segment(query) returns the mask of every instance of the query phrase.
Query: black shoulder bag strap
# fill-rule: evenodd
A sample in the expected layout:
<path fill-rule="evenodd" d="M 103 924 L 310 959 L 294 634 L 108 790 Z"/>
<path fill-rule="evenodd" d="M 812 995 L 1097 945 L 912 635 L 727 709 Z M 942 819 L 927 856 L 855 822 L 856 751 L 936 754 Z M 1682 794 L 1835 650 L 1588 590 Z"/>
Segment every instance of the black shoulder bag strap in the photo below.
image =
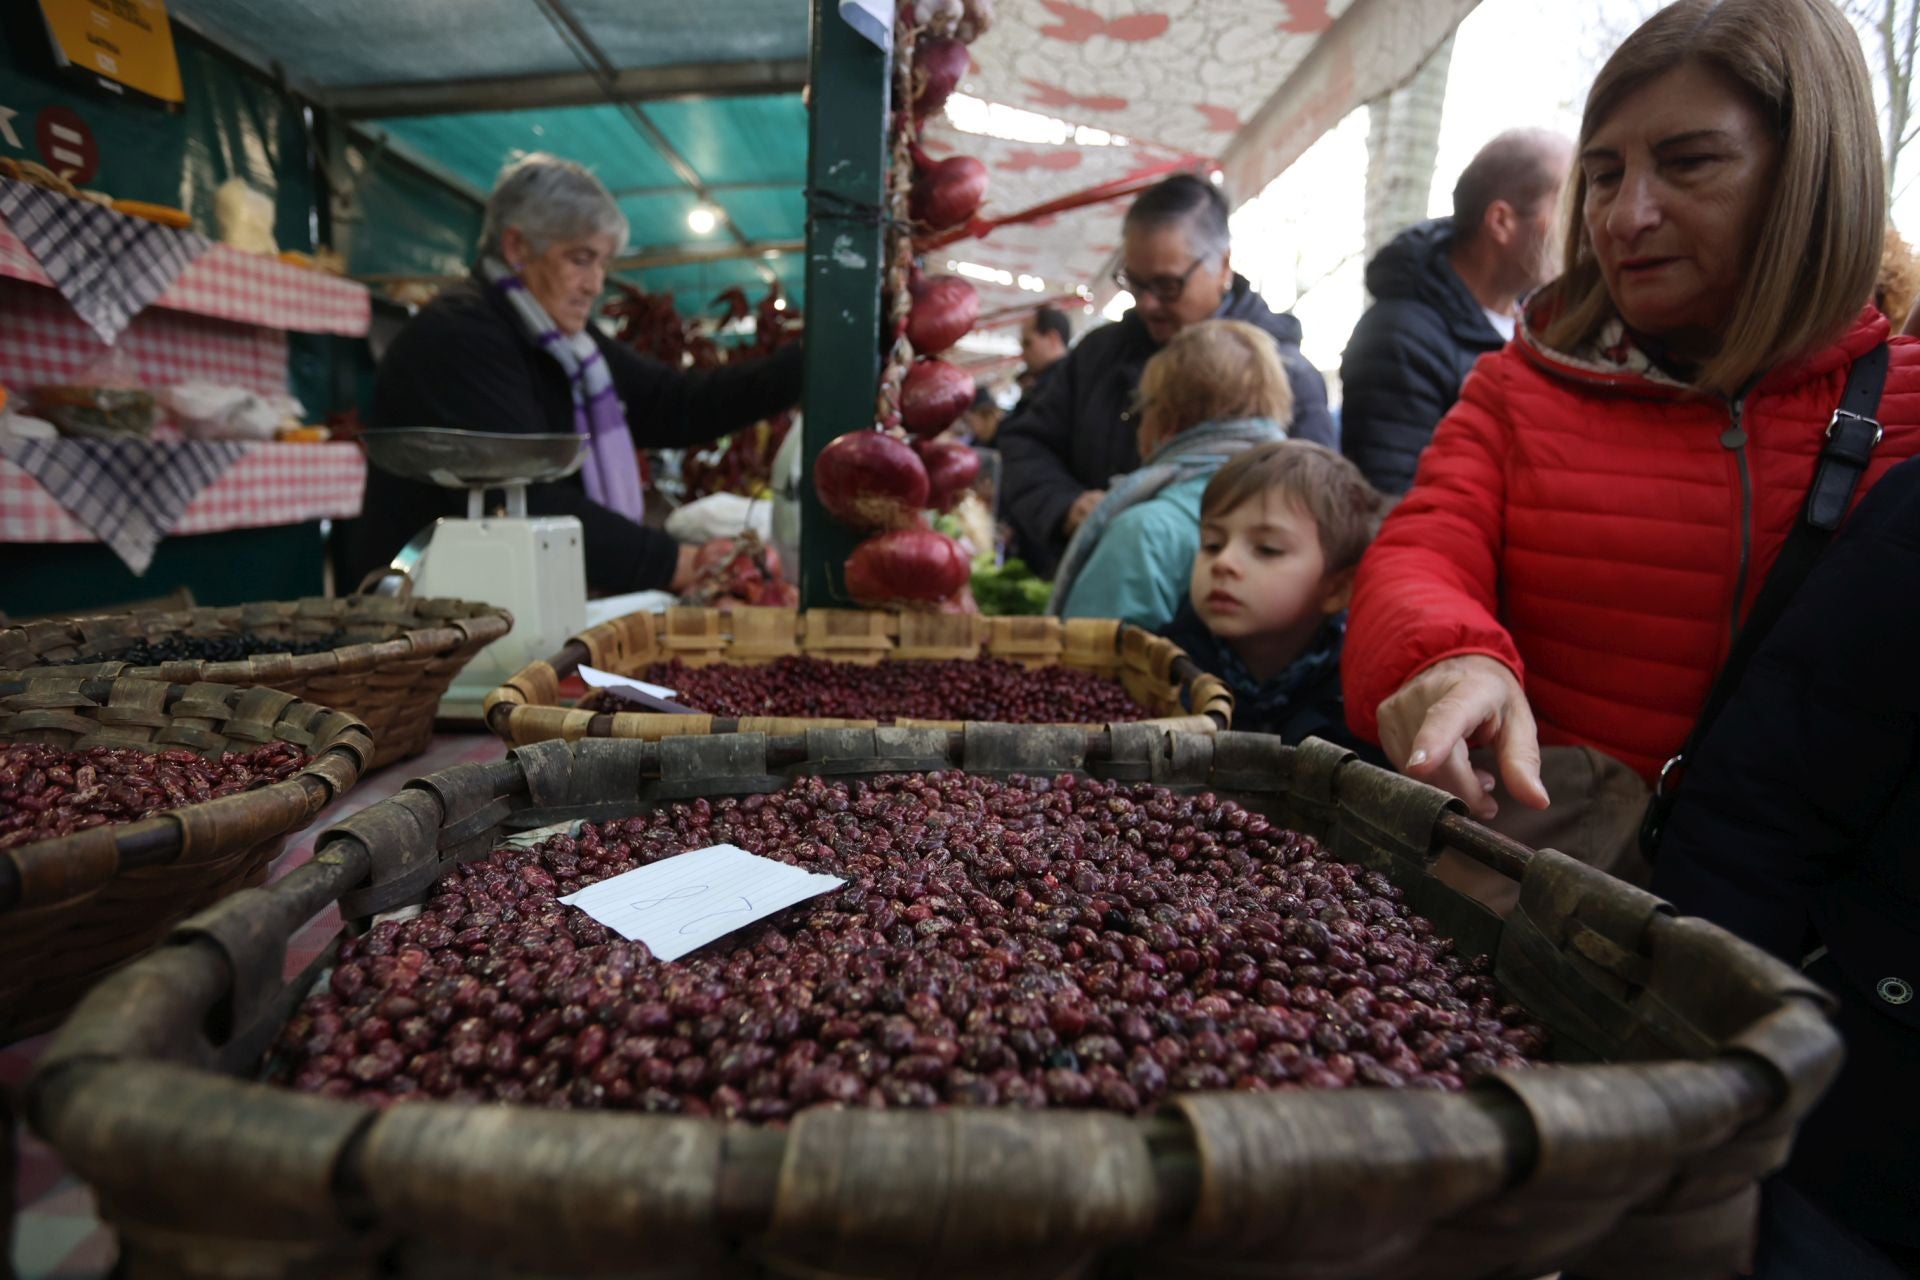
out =
<path fill-rule="evenodd" d="M 1711 689 L 1707 699 L 1681 751 L 1663 765 L 1639 833 L 1642 851 L 1650 858 L 1655 855 L 1684 770 L 1738 686 L 1746 668 L 1842 522 L 1873 451 L 1883 436 L 1877 416 L 1889 362 L 1889 347 L 1883 342 L 1853 362 L 1842 397 L 1829 425 L 1802 514 L 1782 548 Z"/>

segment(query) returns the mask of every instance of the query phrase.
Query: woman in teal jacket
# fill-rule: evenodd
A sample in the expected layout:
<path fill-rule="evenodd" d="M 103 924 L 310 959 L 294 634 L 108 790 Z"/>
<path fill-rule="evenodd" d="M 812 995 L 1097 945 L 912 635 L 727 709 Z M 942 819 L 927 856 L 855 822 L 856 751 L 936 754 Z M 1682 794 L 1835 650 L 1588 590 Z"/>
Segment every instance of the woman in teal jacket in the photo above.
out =
<path fill-rule="evenodd" d="M 1074 533 L 1056 576 L 1048 611 L 1062 617 L 1112 617 L 1154 631 L 1170 622 L 1185 594 L 1199 539 L 1200 497 L 1213 474 L 1240 451 L 1284 438 L 1293 400 L 1285 370 L 1265 333 L 1244 321 L 1212 320 L 1184 329 L 1147 363 L 1139 385 L 1139 449 L 1144 465 L 1119 479 Z"/>

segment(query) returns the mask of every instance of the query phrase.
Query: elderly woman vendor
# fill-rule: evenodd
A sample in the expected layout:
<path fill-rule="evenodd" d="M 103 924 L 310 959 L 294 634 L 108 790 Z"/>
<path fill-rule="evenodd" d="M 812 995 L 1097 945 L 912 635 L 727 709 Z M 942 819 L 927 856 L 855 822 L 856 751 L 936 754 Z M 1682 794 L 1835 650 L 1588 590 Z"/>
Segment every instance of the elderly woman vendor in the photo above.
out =
<path fill-rule="evenodd" d="M 470 278 L 447 289 L 421 310 L 395 339 L 379 368 L 369 422 L 376 427 L 444 426 L 491 433 L 585 433 L 593 442 L 580 473 L 567 480 L 530 487 L 529 508 L 536 514 L 575 515 L 583 525 L 588 586 L 600 593 L 683 588 L 691 581 L 694 549 L 642 524 L 642 490 L 635 447 L 676 447 L 702 443 L 792 407 L 801 393 L 801 349 L 791 346 L 766 359 L 698 372 L 671 369 L 608 339 L 590 324 L 611 261 L 623 248 L 629 226 L 608 191 L 584 167 L 537 153 L 506 168 L 485 209 L 478 262 Z M 433 518 L 464 511 L 463 494 L 371 470 L 363 513 L 346 534 L 349 582 L 385 561 Z"/>

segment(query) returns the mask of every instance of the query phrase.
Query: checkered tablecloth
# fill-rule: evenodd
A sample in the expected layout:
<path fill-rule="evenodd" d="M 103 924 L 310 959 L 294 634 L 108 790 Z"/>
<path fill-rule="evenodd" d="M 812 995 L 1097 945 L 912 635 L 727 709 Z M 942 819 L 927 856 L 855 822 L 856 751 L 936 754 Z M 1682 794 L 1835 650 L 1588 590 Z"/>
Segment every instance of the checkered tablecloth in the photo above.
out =
<path fill-rule="evenodd" d="M 272 329 L 364 336 L 370 325 L 370 293 L 364 285 L 293 265 L 215 245 L 179 275 L 143 316 L 155 307 Z M 52 280 L 0 216 L 0 275 L 51 288 Z"/>
<path fill-rule="evenodd" d="M 149 310 L 136 317 L 113 348 L 130 366 L 134 382 L 153 389 L 191 381 L 243 387 L 266 397 L 288 393 L 288 344 L 284 332 L 177 312 Z M 55 291 L 13 279 L 0 279 L 0 381 L 17 393 L 38 386 L 84 384 L 93 380 L 90 373 L 108 351 Z"/>
<path fill-rule="evenodd" d="M 170 532 L 176 536 L 285 525 L 358 514 L 365 485 L 366 463 L 358 446 L 348 443 L 327 444 L 256 444 L 221 473 L 218 479 L 200 491 Z M 60 506 L 32 476 L 12 463 L 0 458 L 0 543 L 74 543 L 99 541 L 92 532 Z"/>
<path fill-rule="evenodd" d="M 0 214 L 61 293 L 106 344 L 112 344 L 132 318 L 166 292 L 189 265 L 213 246 L 210 240 L 192 231 L 167 227 L 24 182 L 0 180 Z"/>

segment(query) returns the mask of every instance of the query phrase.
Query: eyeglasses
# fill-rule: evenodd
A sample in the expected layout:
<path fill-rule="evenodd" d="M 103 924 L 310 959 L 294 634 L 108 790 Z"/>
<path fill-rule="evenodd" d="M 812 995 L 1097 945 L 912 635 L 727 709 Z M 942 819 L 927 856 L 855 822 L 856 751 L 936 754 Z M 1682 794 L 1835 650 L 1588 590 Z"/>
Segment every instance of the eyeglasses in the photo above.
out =
<path fill-rule="evenodd" d="M 1148 293 L 1164 304 L 1174 303 L 1183 295 L 1192 277 L 1207 260 L 1207 255 L 1201 255 L 1180 275 L 1170 275 L 1139 279 L 1130 274 L 1124 266 L 1115 269 L 1112 279 L 1118 287 L 1137 297 Z"/>

